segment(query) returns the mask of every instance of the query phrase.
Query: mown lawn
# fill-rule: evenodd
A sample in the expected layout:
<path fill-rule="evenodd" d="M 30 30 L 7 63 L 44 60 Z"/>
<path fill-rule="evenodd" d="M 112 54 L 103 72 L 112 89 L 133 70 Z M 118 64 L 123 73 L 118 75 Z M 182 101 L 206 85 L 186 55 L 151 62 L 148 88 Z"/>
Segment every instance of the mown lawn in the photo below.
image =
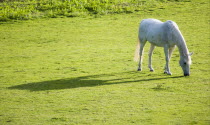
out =
<path fill-rule="evenodd" d="M 210 57 L 209 44 L 210 37 L 209 24 L 209 0 L 193 1 L 189 2 L 164 3 L 160 6 L 130 14 L 107 15 L 98 18 L 88 17 L 42 19 L 14 22 L 0 23 L 0 101 L 0 124 L 22 125 L 53 124 L 80 124 L 98 125 L 105 124 L 109 125 L 114 124 L 124 125 L 135 124 L 155 124 L 166 125 L 170 124 L 174 125 L 197 124 L 206 125 L 210 124 L 210 94 L 209 61 Z M 149 44 L 146 45 L 142 72 L 137 72 L 137 63 L 133 61 L 133 57 L 137 41 L 137 33 L 140 20 L 147 18 L 156 18 L 163 21 L 172 20 L 178 24 L 186 40 L 189 50 L 194 52 L 192 58 L 191 77 L 184 77 L 178 62 L 179 58 L 178 48 L 174 51 L 170 64 L 173 75 L 169 76 L 162 73 L 165 62 L 163 48 L 156 48 L 153 57 L 153 66 L 156 72 L 149 72 L 147 64 Z"/>

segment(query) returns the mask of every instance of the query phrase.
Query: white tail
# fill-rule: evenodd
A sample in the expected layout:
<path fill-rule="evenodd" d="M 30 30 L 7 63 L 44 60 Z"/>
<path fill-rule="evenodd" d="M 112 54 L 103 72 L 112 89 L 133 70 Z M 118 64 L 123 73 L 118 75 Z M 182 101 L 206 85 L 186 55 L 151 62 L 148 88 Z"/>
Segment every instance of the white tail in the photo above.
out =
<path fill-rule="evenodd" d="M 137 62 L 139 59 L 139 54 L 140 48 L 140 44 L 139 40 L 137 40 L 137 44 L 134 57 L 134 61 Z"/>

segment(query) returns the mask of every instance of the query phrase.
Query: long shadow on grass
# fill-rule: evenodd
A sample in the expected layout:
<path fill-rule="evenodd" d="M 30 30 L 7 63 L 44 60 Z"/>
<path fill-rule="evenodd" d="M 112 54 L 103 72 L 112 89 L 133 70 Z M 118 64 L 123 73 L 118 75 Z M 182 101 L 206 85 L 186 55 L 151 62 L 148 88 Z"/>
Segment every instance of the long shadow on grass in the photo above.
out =
<path fill-rule="evenodd" d="M 53 90 L 68 89 L 84 87 L 91 87 L 107 85 L 118 84 L 126 83 L 150 81 L 156 80 L 167 79 L 179 78 L 183 76 L 172 76 L 174 77 L 168 76 L 157 76 L 157 77 L 145 75 L 146 74 L 141 75 L 139 72 L 135 72 L 133 71 L 131 72 L 115 73 L 111 74 L 107 74 L 93 75 L 77 77 L 64 79 L 53 80 L 38 82 L 24 84 L 15 86 L 9 87 L 9 89 L 17 89 L 21 90 L 38 91 Z M 134 76 L 132 77 L 134 78 L 126 77 L 126 74 L 130 76 Z"/>

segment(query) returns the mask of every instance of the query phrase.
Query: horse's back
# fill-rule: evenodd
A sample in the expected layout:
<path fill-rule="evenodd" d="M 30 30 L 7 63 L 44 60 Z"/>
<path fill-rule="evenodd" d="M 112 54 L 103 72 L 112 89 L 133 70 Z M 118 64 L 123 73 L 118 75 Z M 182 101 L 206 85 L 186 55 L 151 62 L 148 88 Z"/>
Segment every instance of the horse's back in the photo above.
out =
<path fill-rule="evenodd" d="M 140 24 L 142 25 L 147 24 L 155 24 L 164 23 L 160 21 L 161 20 L 153 19 L 143 19 Z"/>
<path fill-rule="evenodd" d="M 168 44 L 170 46 L 174 46 L 175 44 L 174 42 L 176 41 L 177 37 L 173 36 L 175 35 L 175 33 L 179 32 L 179 29 L 176 23 L 172 21 L 169 20 L 165 22 L 162 22 L 156 19 L 145 19 L 141 21 L 139 29 L 139 40 L 144 42 L 148 41 L 154 45 L 156 46 L 160 46 L 162 47 L 166 44 Z"/>
<path fill-rule="evenodd" d="M 145 19 L 141 21 L 140 26 L 140 31 L 149 31 L 147 30 L 151 29 L 151 26 L 153 28 L 163 23 L 163 22 L 160 21 L 156 19 Z"/>
<path fill-rule="evenodd" d="M 163 26 L 164 23 L 158 20 L 154 19 L 145 19 L 141 21 L 139 29 L 139 37 L 140 41 L 150 41 L 148 42 L 152 43 L 157 46 L 162 46 L 162 43 L 159 42 L 162 41 L 162 37 L 164 36 L 164 27 L 163 29 L 164 24 Z"/>

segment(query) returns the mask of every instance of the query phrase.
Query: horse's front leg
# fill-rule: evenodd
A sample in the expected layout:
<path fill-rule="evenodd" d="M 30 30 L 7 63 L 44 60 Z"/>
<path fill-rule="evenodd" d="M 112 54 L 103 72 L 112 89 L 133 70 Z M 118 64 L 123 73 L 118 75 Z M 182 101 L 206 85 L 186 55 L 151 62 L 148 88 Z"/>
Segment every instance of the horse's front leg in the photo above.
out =
<path fill-rule="evenodd" d="M 167 45 L 165 45 L 164 48 L 165 57 L 166 63 L 165 69 L 164 73 L 170 75 L 172 75 L 171 71 L 170 73 L 169 62 L 170 59 L 169 54 L 169 49 Z"/>

